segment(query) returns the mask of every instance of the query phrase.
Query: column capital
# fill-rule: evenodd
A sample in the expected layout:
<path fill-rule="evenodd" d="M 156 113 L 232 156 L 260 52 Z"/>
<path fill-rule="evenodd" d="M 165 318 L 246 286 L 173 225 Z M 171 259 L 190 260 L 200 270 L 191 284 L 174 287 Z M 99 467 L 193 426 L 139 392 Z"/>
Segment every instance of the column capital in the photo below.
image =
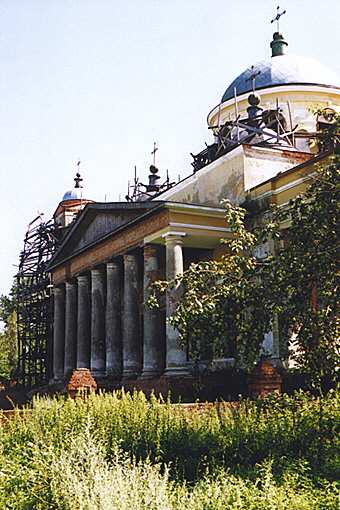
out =
<path fill-rule="evenodd" d="M 118 260 L 111 260 L 106 263 L 106 269 L 109 270 L 115 270 L 120 267 L 120 261 Z"/>
<path fill-rule="evenodd" d="M 183 232 L 168 232 L 164 234 L 163 233 L 162 237 L 165 241 L 166 245 L 175 244 L 181 244 L 183 243 L 183 239 L 187 234 Z"/>
<path fill-rule="evenodd" d="M 54 296 L 58 296 L 62 294 L 64 291 L 64 289 L 63 284 L 59 284 L 58 286 L 54 286 L 53 288 L 53 292 Z"/>
<path fill-rule="evenodd" d="M 90 270 L 91 272 L 91 276 L 94 278 L 103 276 L 104 273 L 102 268 L 96 267 Z"/>
<path fill-rule="evenodd" d="M 81 274 L 76 277 L 78 285 L 87 284 L 88 284 L 88 275 L 86 274 Z"/>
<path fill-rule="evenodd" d="M 144 258 L 146 257 L 157 256 L 159 253 L 159 245 L 155 244 L 148 243 L 143 246 Z"/>
<path fill-rule="evenodd" d="M 73 288 L 76 284 L 77 283 L 73 280 L 67 280 L 66 282 L 65 280 L 65 285 L 66 289 L 71 288 Z"/>
<path fill-rule="evenodd" d="M 138 255 L 136 252 L 129 252 L 131 253 L 127 253 L 123 254 L 123 260 L 127 260 L 127 261 L 131 260 L 135 260 Z"/>

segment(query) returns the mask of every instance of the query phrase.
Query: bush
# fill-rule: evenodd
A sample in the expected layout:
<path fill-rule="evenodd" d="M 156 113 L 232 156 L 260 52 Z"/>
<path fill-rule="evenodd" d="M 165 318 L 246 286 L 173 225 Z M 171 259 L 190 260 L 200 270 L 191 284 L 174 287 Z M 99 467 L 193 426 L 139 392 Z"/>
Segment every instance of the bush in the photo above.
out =
<path fill-rule="evenodd" d="M 226 406 L 201 412 L 181 408 L 152 398 L 149 402 L 142 393 L 115 392 L 111 394 L 94 395 L 84 400 L 46 399 L 36 399 L 31 410 L 17 416 L 0 430 L 0 509 L 107 509 L 181 509 L 270 508 L 322 508 L 327 509 L 336 508 L 338 467 L 335 443 L 339 413 L 339 395 L 332 391 L 323 400 L 323 439 L 322 458 L 320 463 L 319 433 L 320 423 L 318 400 L 300 392 L 293 397 L 279 396 L 253 402 L 245 401 L 234 407 Z"/>

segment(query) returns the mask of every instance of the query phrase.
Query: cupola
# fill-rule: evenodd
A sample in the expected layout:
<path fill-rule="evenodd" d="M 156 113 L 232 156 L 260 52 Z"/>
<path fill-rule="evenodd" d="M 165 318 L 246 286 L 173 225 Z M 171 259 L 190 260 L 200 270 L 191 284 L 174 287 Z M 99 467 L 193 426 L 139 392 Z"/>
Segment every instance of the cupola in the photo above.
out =
<path fill-rule="evenodd" d="M 87 203 L 91 203 L 94 201 L 84 197 L 82 184 L 83 179 L 78 170 L 74 179 L 75 183 L 74 188 L 65 192 L 54 214 L 54 221 L 57 228 L 65 229 L 67 227 L 71 224 L 79 212 L 85 207 Z M 79 168 L 79 162 L 78 165 Z"/>

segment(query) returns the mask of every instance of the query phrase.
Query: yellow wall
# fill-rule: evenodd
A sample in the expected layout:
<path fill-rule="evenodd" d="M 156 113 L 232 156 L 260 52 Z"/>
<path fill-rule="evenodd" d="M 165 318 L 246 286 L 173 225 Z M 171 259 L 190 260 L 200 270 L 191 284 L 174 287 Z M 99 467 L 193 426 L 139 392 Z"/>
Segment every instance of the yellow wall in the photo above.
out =
<path fill-rule="evenodd" d="M 244 200 L 247 191 L 264 181 L 301 163 L 310 157 L 309 155 L 285 150 L 279 150 L 263 148 L 246 145 L 241 145 L 229 153 L 221 157 L 163 194 L 161 195 L 162 200 L 206 205 L 220 207 L 222 199 L 228 199 L 233 203 L 239 203 Z"/>
<path fill-rule="evenodd" d="M 307 163 L 300 168 L 293 169 L 284 173 L 279 174 L 272 179 L 251 189 L 248 194 L 248 197 L 252 199 L 262 200 L 266 200 L 271 203 L 279 205 L 283 205 L 285 204 L 298 195 L 304 193 L 310 182 L 316 170 L 316 163 L 313 159 L 308 163 Z M 322 160 L 318 159 L 317 163 L 322 164 L 326 163 L 330 156 L 326 155 Z"/>

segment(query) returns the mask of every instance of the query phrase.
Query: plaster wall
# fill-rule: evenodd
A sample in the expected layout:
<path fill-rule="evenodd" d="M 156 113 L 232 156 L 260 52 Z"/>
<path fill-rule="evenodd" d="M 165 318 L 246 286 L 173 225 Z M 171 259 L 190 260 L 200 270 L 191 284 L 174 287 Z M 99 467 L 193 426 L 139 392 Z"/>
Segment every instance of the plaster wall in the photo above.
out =
<path fill-rule="evenodd" d="M 201 171 L 193 175 L 184 182 L 170 193 L 165 199 L 171 201 L 198 204 L 202 204 L 212 206 L 220 206 L 221 200 L 225 198 L 235 201 L 244 188 L 244 153 L 239 151 L 232 159 L 223 157 L 218 160 L 217 164 L 214 162 Z"/>
<path fill-rule="evenodd" d="M 228 199 L 233 203 L 241 203 L 245 198 L 245 193 L 253 187 L 292 167 L 297 165 L 309 158 L 309 155 L 296 152 L 269 150 L 242 145 L 208 165 L 194 174 L 172 189 L 163 194 L 161 199 L 169 201 L 199 204 L 220 207 L 222 199 Z"/>
<path fill-rule="evenodd" d="M 316 161 L 313 158 L 308 161 L 308 163 L 299 168 L 293 168 L 292 171 L 284 172 L 280 173 L 273 179 L 267 181 L 251 189 L 249 193 L 249 198 L 260 200 L 264 199 L 276 204 L 281 205 L 285 204 L 298 195 L 304 193 L 309 184 L 316 169 L 316 164 L 326 165 L 330 157 L 327 154 L 325 157 Z"/>
<path fill-rule="evenodd" d="M 252 188 L 264 182 L 278 174 L 283 172 L 305 161 L 311 157 L 307 154 L 303 154 L 286 151 L 277 151 L 252 148 L 245 146 L 244 150 L 245 154 L 244 165 L 244 191 L 248 191 Z M 240 198 L 244 199 L 244 193 Z"/>

